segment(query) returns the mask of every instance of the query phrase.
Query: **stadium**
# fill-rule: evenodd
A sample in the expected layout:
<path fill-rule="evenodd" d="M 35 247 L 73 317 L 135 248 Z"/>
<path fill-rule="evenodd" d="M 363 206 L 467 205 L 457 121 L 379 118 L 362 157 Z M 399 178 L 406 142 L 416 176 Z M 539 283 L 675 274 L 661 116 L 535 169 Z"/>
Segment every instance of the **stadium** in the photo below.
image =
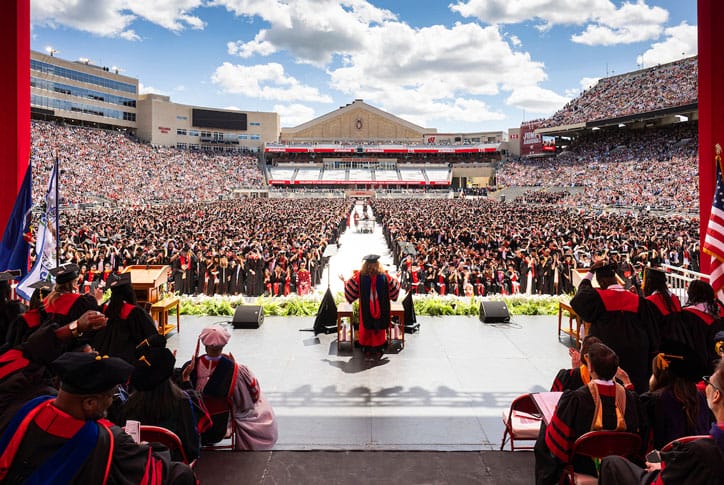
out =
<path fill-rule="evenodd" d="M 371 459 L 363 453 L 377 451 L 383 472 L 368 472 L 379 481 L 399 472 L 401 483 L 425 483 L 431 475 L 441 483 L 531 483 L 536 459 L 534 453 L 497 451 L 514 447 L 512 409 L 520 395 L 545 394 L 552 376 L 569 362 L 569 346 L 577 348 L 587 328 L 570 303 L 591 267 L 605 259 L 614 269 L 622 289 L 642 295 L 647 268 L 661 268 L 671 290 L 684 304 L 691 281 L 709 280 L 713 262 L 702 246 L 713 187 L 701 182 L 715 177 L 700 168 L 701 143 L 712 144 L 710 98 L 702 105 L 702 65 L 710 77 L 711 59 L 698 56 L 602 78 L 551 116 L 494 131 L 439 133 L 437 128 L 420 126 L 359 99 L 293 127 L 281 127 L 279 113 L 180 105 L 164 94 L 138 94 L 142 81 L 105 67 L 30 50 L 29 108 L 32 205 L 19 214 L 13 211 L 16 193 L 6 211 L 28 247 L 22 276 L 8 273 L 10 300 L 30 302 L 33 291 L 26 273 L 44 281 L 51 266 L 77 265 L 78 294 L 111 296 L 117 277 L 130 273 L 136 302 L 180 359 L 197 358 L 203 328 L 220 323 L 232 324 L 230 350 L 259 374 L 266 400 L 275 410 L 279 432 L 268 452 L 227 454 L 206 443 L 197 451 L 196 476 L 204 482 L 235 483 L 242 468 L 262 484 L 267 472 L 279 483 L 355 483 L 356 478 L 336 471 L 337 464 L 368 469 Z M 388 330 L 386 356 L 376 362 L 354 346 L 362 309 L 349 307 L 349 324 L 343 321 L 345 293 L 367 253 L 375 255 L 409 302 Z M 541 424 L 538 410 L 522 409 L 537 427 L 519 440 L 535 441 Z M 496 304 L 506 316 L 493 326 L 486 315 Z M 509 367 L 505 375 L 481 375 L 480 368 Z M 321 466 L 315 471 L 299 451 L 311 452 Z M 234 430 L 220 442 L 235 448 L 239 439 Z M 8 334 L 0 359 L 14 351 Z M 0 391 L 14 384 L 0 371 Z M 558 338 L 549 337 L 558 315 Z M 334 316 L 325 315 L 330 295 Z M 721 275 L 711 273 L 712 287 Z"/>

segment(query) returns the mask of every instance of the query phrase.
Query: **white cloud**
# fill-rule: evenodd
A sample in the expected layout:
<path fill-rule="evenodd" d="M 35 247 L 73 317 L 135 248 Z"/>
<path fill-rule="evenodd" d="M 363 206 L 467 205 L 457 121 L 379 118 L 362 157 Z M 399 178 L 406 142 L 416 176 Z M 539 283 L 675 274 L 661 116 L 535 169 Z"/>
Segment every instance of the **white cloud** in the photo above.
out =
<path fill-rule="evenodd" d="M 521 43 L 517 36 L 503 34 L 497 26 L 482 26 L 476 23 L 457 23 L 451 26 L 436 25 L 416 29 L 399 20 L 391 12 L 376 7 L 363 0 L 320 0 L 282 3 L 257 0 L 215 0 L 214 5 L 223 5 L 238 16 L 260 16 L 270 25 L 256 34 L 253 40 L 230 42 L 227 47 L 229 53 L 246 58 L 285 51 L 298 62 L 311 64 L 325 69 L 330 78 L 330 86 L 350 99 L 361 98 L 372 104 L 423 126 L 431 120 L 459 118 L 464 121 L 488 121 L 503 119 L 503 114 L 486 103 L 484 97 L 540 83 L 547 77 L 542 63 L 533 61 L 529 54 L 516 49 Z M 264 90 L 256 87 L 253 75 L 236 88 L 263 94 Z M 221 75 L 217 72 L 217 78 L 221 84 Z"/>
<path fill-rule="evenodd" d="M 397 20 L 393 13 L 386 10 L 378 8 L 364 0 L 348 0 L 341 2 L 334 0 L 298 0 L 294 2 L 283 2 L 279 0 L 216 0 L 212 4 L 226 7 L 230 11 L 239 16 L 258 16 L 271 24 L 271 28 L 259 31 L 251 42 L 237 41 L 228 45 L 229 52 L 247 58 L 255 54 L 268 55 L 273 52 L 285 50 L 291 52 L 300 61 L 321 67 L 331 62 L 334 53 L 355 51 L 362 48 L 371 26 Z"/>
<path fill-rule="evenodd" d="M 143 84 L 143 83 L 139 81 L 139 94 L 153 94 L 168 95 L 163 91 L 161 90 L 151 86 L 147 86 Z"/>
<path fill-rule="evenodd" d="M 180 31 L 187 28 L 203 29 L 205 23 L 199 18 L 188 13 L 203 4 L 203 0 L 101 0 L 32 0 L 31 5 L 31 23 L 54 27 L 65 26 L 84 31 L 103 37 L 119 37 L 129 40 L 139 40 L 140 38 L 134 30 L 128 28 L 138 17 L 173 31 Z"/>
<path fill-rule="evenodd" d="M 296 103 L 287 105 L 275 104 L 272 111 L 279 113 L 281 126 L 286 127 L 293 127 L 306 122 L 314 118 L 315 116 L 315 110 L 307 106 Z"/>
<path fill-rule="evenodd" d="M 506 100 L 506 104 L 524 109 L 528 112 L 547 114 L 551 114 L 568 102 L 570 98 L 562 96 L 550 90 L 535 86 L 525 86 L 514 90 Z"/>
<path fill-rule="evenodd" d="M 691 26 L 683 21 L 680 25 L 665 29 L 666 40 L 652 44 L 650 48 L 637 58 L 636 62 L 644 67 L 649 67 L 674 61 L 686 57 L 697 55 L 698 49 L 697 26 Z"/>
<path fill-rule="evenodd" d="M 599 77 L 585 77 L 580 80 L 579 85 L 580 83 L 581 90 L 587 90 L 595 86 L 601 78 Z"/>
<path fill-rule="evenodd" d="M 218 85 L 226 93 L 239 94 L 249 97 L 269 100 L 292 101 L 324 102 L 328 103 L 332 101 L 330 97 L 320 93 L 316 87 L 301 84 L 298 80 L 285 74 L 284 68 L 281 64 L 273 63 L 251 66 L 235 65 L 225 61 L 221 66 L 217 67 L 212 77 L 212 82 Z"/>
<path fill-rule="evenodd" d="M 611 0 L 460 0 L 454 4 L 450 4 L 450 9 L 466 18 L 473 17 L 490 24 L 514 24 L 532 20 L 541 22 L 538 26 L 539 30 L 547 30 L 556 25 L 586 25 L 584 31 L 570 37 L 573 42 L 589 45 L 610 45 L 631 43 L 655 39 L 661 35 L 665 23 L 668 19 L 668 11 L 658 6 L 649 7 L 644 0 L 637 0 L 633 2 L 625 2 L 618 7 Z"/>

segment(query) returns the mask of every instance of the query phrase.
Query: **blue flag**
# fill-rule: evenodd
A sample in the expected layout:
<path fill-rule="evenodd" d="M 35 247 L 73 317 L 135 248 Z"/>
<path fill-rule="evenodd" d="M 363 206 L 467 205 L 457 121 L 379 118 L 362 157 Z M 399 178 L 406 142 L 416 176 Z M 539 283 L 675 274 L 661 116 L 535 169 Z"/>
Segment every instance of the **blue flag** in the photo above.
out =
<path fill-rule="evenodd" d="M 14 204 L 13 210 L 10 216 L 0 243 L 0 271 L 9 270 L 20 270 L 23 276 L 27 274 L 28 268 L 28 260 L 29 246 L 24 236 L 29 231 L 29 219 L 28 215 L 32 205 L 31 195 L 32 187 L 32 173 L 31 164 L 28 164 L 23 182 Z"/>

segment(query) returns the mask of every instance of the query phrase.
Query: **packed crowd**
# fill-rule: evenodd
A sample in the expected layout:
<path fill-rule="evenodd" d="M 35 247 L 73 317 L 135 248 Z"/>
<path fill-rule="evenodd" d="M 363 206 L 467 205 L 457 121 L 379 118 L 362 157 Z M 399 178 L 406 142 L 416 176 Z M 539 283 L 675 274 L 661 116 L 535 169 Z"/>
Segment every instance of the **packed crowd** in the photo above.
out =
<path fill-rule="evenodd" d="M 574 141 L 569 150 L 553 158 L 510 160 L 496 173 L 499 186 L 573 187 L 578 186 L 586 188 L 574 197 L 560 199 L 559 204 L 569 207 L 593 207 L 616 206 L 655 207 L 668 210 L 698 212 L 698 164 L 697 160 L 698 140 L 696 123 L 688 122 L 660 128 L 641 130 L 622 130 L 618 128 L 587 133 Z"/>
<path fill-rule="evenodd" d="M 401 287 L 413 292 L 464 295 L 470 296 L 503 293 L 561 294 L 573 292 L 572 270 L 578 267 L 588 268 L 596 255 L 608 255 L 620 265 L 619 274 L 632 284 L 637 284 L 635 277 L 642 267 L 664 263 L 688 268 L 695 271 L 699 269 L 698 220 L 689 218 L 641 216 L 626 214 L 602 213 L 562 208 L 551 205 L 526 205 L 499 203 L 484 199 L 430 200 L 395 200 L 373 200 L 372 206 L 399 268 Z"/>
<path fill-rule="evenodd" d="M 111 275 L 130 265 L 162 264 L 171 266 L 172 290 L 184 294 L 230 294 L 283 296 L 291 293 L 306 294 L 321 280 L 324 248 L 337 240 L 350 208 L 346 201 L 339 199 L 303 199 L 292 202 L 280 199 L 256 199 L 252 198 L 207 203 L 152 207 L 121 209 L 100 209 L 64 212 L 61 227 L 61 262 L 79 264 L 81 283 L 90 291 Z"/>
<path fill-rule="evenodd" d="M 583 92 L 580 96 L 575 98 L 543 123 L 543 127 L 561 126 L 588 122 L 603 119 L 610 119 L 695 103 L 697 99 L 698 73 L 698 57 L 692 57 L 663 65 L 599 80 L 597 84 Z"/>
<path fill-rule="evenodd" d="M 138 142 L 119 132 L 33 121 L 31 126 L 33 175 L 36 182 L 33 196 L 36 202 L 42 199 L 49 175 L 57 153 L 61 172 L 60 179 L 61 197 L 68 204 L 96 203 L 106 201 L 128 205 L 138 205 L 160 202 L 195 202 L 217 200 L 221 196 L 228 196 L 234 189 L 246 187 L 263 187 L 264 179 L 256 158 L 248 155 L 215 153 L 152 147 Z"/>

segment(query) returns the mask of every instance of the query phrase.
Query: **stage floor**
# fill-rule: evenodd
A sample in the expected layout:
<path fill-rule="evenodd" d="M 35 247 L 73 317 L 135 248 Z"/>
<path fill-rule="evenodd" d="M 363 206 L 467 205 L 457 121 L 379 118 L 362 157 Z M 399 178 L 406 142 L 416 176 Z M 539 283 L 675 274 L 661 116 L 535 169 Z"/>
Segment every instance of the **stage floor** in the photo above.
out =
<path fill-rule="evenodd" d="M 267 317 L 260 329 L 233 329 L 231 341 L 225 350 L 252 369 L 278 418 L 279 438 L 275 450 L 332 450 L 465 451 L 498 450 L 503 432 L 501 416 L 515 397 L 526 392 L 547 391 L 559 369 L 570 365 L 567 351 L 568 339 L 556 336 L 556 317 L 514 316 L 510 324 L 483 324 L 477 317 L 449 316 L 445 317 L 418 317 L 421 332 L 406 335 L 406 347 L 398 353 L 386 354 L 380 362 L 366 363 L 359 348 L 351 352 L 346 345 L 337 353 L 336 334 L 315 336 L 304 329 L 312 329 L 314 317 Z M 168 347 L 177 350 L 177 367 L 190 358 L 195 349 L 198 333 L 208 324 L 231 320 L 227 317 L 200 317 L 182 316 L 181 333 L 170 333 Z"/>

